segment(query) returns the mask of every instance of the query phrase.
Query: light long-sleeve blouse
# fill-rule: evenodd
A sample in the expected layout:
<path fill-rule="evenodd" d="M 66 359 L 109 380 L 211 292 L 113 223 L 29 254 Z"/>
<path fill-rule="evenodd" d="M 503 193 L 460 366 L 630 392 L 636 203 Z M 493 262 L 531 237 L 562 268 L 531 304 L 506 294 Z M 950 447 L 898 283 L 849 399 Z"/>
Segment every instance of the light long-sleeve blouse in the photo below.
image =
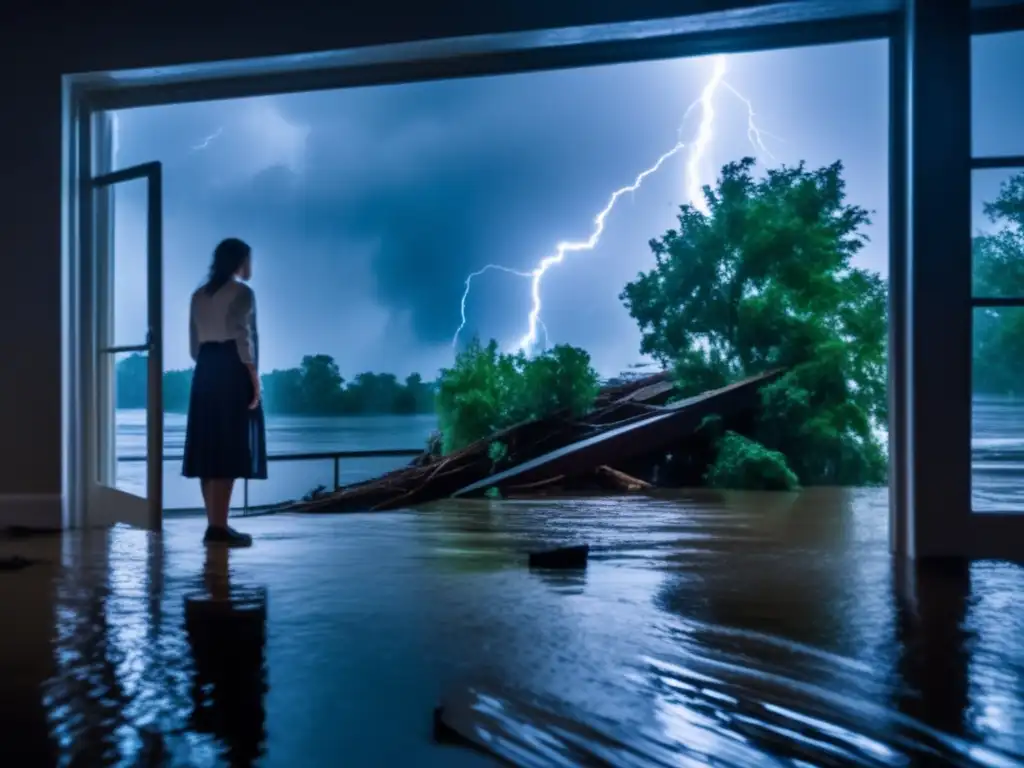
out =
<path fill-rule="evenodd" d="M 237 280 L 232 280 L 210 295 L 203 286 L 192 295 L 190 311 L 190 350 L 193 360 L 197 360 L 200 346 L 206 342 L 219 342 L 234 341 L 237 346 L 238 354 L 243 363 L 258 366 L 258 339 L 254 291 L 249 286 Z"/>

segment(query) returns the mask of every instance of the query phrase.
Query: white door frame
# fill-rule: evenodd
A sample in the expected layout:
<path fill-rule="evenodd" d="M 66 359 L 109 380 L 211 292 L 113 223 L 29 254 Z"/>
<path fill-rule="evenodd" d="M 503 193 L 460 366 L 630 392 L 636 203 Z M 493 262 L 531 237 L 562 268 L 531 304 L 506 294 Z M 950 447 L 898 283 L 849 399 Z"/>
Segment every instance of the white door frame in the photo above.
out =
<path fill-rule="evenodd" d="M 151 530 L 162 529 L 163 466 L 162 347 L 162 167 L 156 162 L 112 172 L 114 137 L 111 114 L 91 108 L 83 94 L 72 87 L 66 89 L 65 181 L 64 294 L 64 495 L 63 524 L 65 528 L 104 527 L 120 522 Z M 147 180 L 147 331 L 145 343 L 123 348 L 105 346 L 113 336 L 109 329 L 112 319 L 113 195 L 96 194 L 128 180 Z M 145 351 L 148 356 L 146 498 L 116 489 L 116 463 L 111 461 L 114 446 L 112 364 L 105 371 L 100 361 L 118 352 Z M 100 455 L 103 446 L 111 451 L 105 458 Z M 98 397 L 105 392 L 105 404 Z"/>

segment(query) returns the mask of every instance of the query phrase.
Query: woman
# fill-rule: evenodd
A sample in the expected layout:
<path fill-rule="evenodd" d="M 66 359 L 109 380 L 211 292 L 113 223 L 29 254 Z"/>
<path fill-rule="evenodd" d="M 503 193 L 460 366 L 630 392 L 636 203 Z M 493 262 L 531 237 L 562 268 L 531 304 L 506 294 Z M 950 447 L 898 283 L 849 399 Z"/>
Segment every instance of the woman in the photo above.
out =
<path fill-rule="evenodd" d="M 239 478 L 262 479 L 267 478 L 264 416 L 261 403 L 258 369 L 258 342 L 254 293 L 246 283 L 251 277 L 251 247 L 240 239 L 228 238 L 216 246 L 207 281 L 192 295 L 190 313 L 190 349 L 195 363 L 187 421 L 182 475 L 200 480 L 208 521 L 204 542 L 246 547 L 252 543 L 252 538 L 229 527 L 227 522 L 234 481 Z"/>

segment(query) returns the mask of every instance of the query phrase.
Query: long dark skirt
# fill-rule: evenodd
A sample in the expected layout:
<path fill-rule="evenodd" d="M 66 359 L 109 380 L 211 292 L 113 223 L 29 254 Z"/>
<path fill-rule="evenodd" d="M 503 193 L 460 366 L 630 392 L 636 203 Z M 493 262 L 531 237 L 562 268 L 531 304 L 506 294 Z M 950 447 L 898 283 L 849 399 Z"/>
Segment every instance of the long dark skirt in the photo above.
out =
<path fill-rule="evenodd" d="M 241 361 L 234 341 L 203 343 L 200 347 L 193 376 L 187 421 L 182 474 L 187 477 L 209 479 L 265 479 L 267 475 L 265 424 L 262 403 L 255 409 L 248 408 L 254 395 L 249 371 Z"/>

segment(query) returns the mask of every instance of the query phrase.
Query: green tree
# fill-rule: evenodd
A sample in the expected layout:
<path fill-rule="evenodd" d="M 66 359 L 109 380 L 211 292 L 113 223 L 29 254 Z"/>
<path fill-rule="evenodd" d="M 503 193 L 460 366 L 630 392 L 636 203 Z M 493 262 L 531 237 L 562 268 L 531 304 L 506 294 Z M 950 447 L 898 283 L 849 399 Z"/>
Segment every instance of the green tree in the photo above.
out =
<path fill-rule="evenodd" d="M 327 354 L 305 355 L 300 365 L 301 383 L 301 399 L 303 412 L 313 414 L 324 414 L 337 413 L 341 407 L 341 396 L 344 380 L 334 359 Z"/>
<path fill-rule="evenodd" d="M 276 369 L 261 376 L 262 395 L 265 409 L 269 412 L 288 414 L 297 414 L 306 412 L 306 405 L 303 398 L 302 379 L 302 371 L 296 367 L 289 369 Z"/>
<path fill-rule="evenodd" d="M 147 407 L 148 399 L 148 359 L 146 355 L 134 353 L 118 361 L 115 367 L 116 407 L 120 409 L 143 409 Z M 192 372 L 189 368 L 184 370 L 172 370 L 164 372 L 162 382 L 164 411 L 178 413 L 187 412 L 191 383 Z"/>
<path fill-rule="evenodd" d="M 426 412 L 433 410 L 433 392 L 431 386 L 423 381 L 421 375 L 417 373 L 413 373 L 406 377 L 404 385 L 400 387 L 396 393 L 392 404 L 393 412 L 399 414 L 410 414 Z"/>
<path fill-rule="evenodd" d="M 399 388 L 395 395 L 393 403 L 393 409 L 395 413 L 402 414 L 413 414 L 417 412 L 417 403 L 415 386 L 409 386 L 408 381 L 406 385 Z"/>
<path fill-rule="evenodd" d="M 994 226 L 993 232 L 976 236 L 973 241 L 973 292 L 975 296 L 992 298 L 1024 296 L 1024 173 L 1019 173 L 1004 182 L 996 199 L 984 205 L 984 214 Z M 973 317 L 974 352 L 973 367 L 974 392 L 989 395 L 1024 395 L 1024 310 L 1016 308 L 987 308 L 975 309 Z"/>
<path fill-rule="evenodd" d="M 519 392 L 522 384 L 518 361 L 513 356 L 500 353 L 497 342 L 492 340 L 484 347 L 475 337 L 457 356 L 453 367 L 441 370 L 437 398 L 437 411 L 440 430 L 442 434 L 442 450 L 446 454 L 464 447 L 512 423 L 520 415 L 516 410 L 522 398 Z"/>
<path fill-rule="evenodd" d="M 442 370 L 437 389 L 436 404 L 444 454 L 458 450 L 497 431 L 525 420 L 544 417 L 563 409 L 577 416 L 592 407 L 599 388 L 598 376 L 590 364 L 589 354 L 582 350 L 561 344 L 531 359 L 522 353 L 512 354 L 500 352 L 496 341 L 492 340 L 485 346 L 474 338 L 465 349 L 458 354 L 453 367 Z"/>
<path fill-rule="evenodd" d="M 566 345 L 556 345 L 544 354 L 531 359 L 523 366 L 523 407 L 528 417 L 536 418 L 567 408 L 575 417 L 586 412 L 593 404 L 599 388 L 599 381 L 592 368 L 589 354 L 582 349 Z"/>
<path fill-rule="evenodd" d="M 163 374 L 163 398 L 165 411 L 175 413 L 185 413 L 188 409 L 192 377 L 192 369 L 168 370 Z"/>
<path fill-rule="evenodd" d="M 847 203 L 841 162 L 812 171 L 803 164 L 767 171 L 763 178 L 755 179 L 753 158 L 725 165 L 715 188 L 704 187 L 707 215 L 690 204 L 680 208 L 679 227 L 650 242 L 657 264 L 625 287 L 621 297 L 642 331 L 641 351 L 674 368 L 684 397 L 772 369 L 785 367 L 788 373 L 762 391 L 764 409 L 754 437 L 766 450 L 779 452 L 802 484 L 873 484 L 885 481 L 885 453 L 873 429 L 886 420 L 886 283 L 878 274 L 851 266 L 851 259 L 865 245 L 868 211 Z M 765 465 L 763 456 L 744 443 L 743 452 Z"/>
<path fill-rule="evenodd" d="M 346 388 L 344 400 L 346 413 L 361 414 L 391 413 L 395 412 L 395 404 L 398 399 L 402 388 L 394 374 L 384 373 L 363 372 L 357 375 L 352 383 Z"/>
<path fill-rule="evenodd" d="M 437 381 L 423 381 L 420 379 L 414 390 L 416 394 L 417 413 L 434 413 L 437 385 Z M 420 374 L 415 374 L 418 378 Z"/>
<path fill-rule="evenodd" d="M 115 384 L 116 390 L 115 399 L 116 407 L 123 409 L 144 409 L 147 405 L 148 360 L 146 355 L 132 353 L 127 357 L 118 361 L 115 367 Z"/>
<path fill-rule="evenodd" d="M 780 452 L 771 450 L 757 442 L 734 432 L 727 431 L 719 442 L 717 460 L 708 472 L 707 481 L 711 487 L 741 490 L 795 490 L 799 484 L 798 478 L 788 466 L 785 458 Z"/>

